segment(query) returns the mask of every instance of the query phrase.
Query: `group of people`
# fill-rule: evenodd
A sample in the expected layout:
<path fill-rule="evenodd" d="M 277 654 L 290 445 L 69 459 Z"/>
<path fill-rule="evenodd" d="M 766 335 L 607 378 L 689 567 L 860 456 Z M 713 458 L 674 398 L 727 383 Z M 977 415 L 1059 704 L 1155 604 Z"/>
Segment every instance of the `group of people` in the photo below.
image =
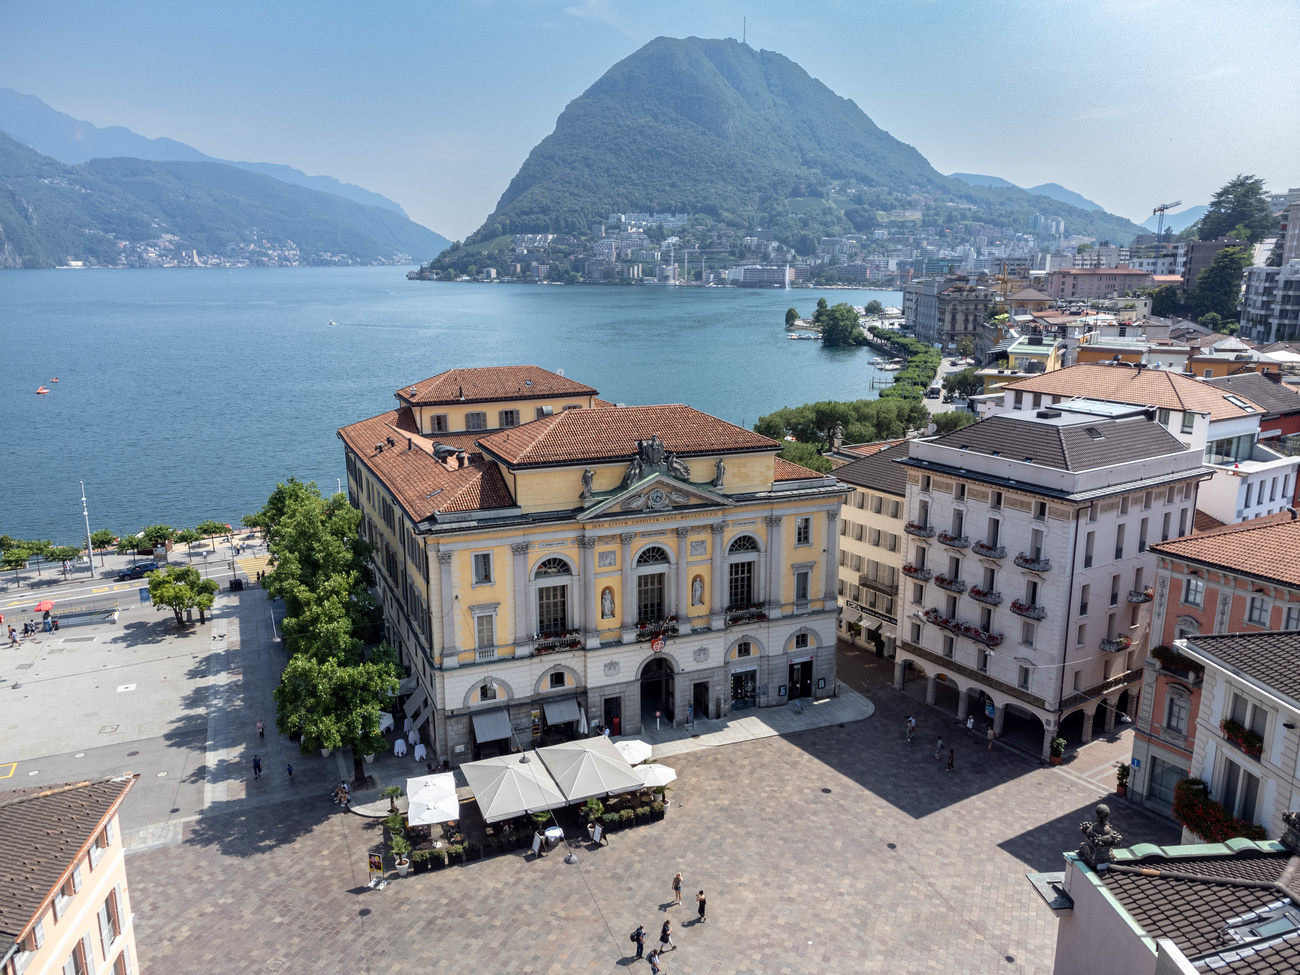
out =
<path fill-rule="evenodd" d="M 910 715 L 905 720 L 905 731 L 906 739 L 910 744 L 914 740 L 916 721 L 914 717 Z M 938 735 L 934 757 L 937 762 L 943 759 L 944 745 L 942 735 Z M 955 769 L 955 748 L 948 748 L 946 770 L 950 772 Z M 968 737 L 974 737 L 974 717 L 968 715 L 965 724 Z M 990 750 L 997 736 L 992 726 L 987 729 L 987 749 Z"/>
<path fill-rule="evenodd" d="M 669 950 L 675 950 L 677 946 L 672 937 L 673 927 L 671 918 L 664 920 L 659 937 L 659 946 L 652 949 L 645 959 L 650 963 L 652 975 L 656 975 L 663 971 L 661 959 L 662 954 Z M 643 924 L 636 929 L 629 938 L 636 946 L 636 959 L 643 958 L 646 934 Z M 673 900 L 671 907 L 682 904 L 683 875 L 678 871 L 672 880 Z M 696 897 L 699 922 L 707 922 L 706 909 L 706 898 L 704 890 L 699 890 Z"/>

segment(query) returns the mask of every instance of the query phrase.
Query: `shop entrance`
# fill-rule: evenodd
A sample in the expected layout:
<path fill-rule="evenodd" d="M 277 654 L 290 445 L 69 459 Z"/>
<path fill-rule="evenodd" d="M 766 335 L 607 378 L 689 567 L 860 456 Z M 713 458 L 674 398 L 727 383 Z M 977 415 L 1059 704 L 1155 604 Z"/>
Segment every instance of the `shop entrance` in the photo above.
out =
<path fill-rule="evenodd" d="M 621 710 L 622 700 L 619 696 L 603 699 L 603 724 L 609 729 L 612 736 L 621 736 Z"/>
<path fill-rule="evenodd" d="M 656 711 L 661 712 L 663 718 L 670 722 L 674 719 L 673 703 L 675 694 L 675 676 L 670 661 L 658 654 L 646 664 L 641 673 L 641 717 L 643 726 L 653 726 Z"/>
<path fill-rule="evenodd" d="M 757 674 L 755 670 L 738 673 L 733 673 L 731 681 L 731 706 L 733 710 L 739 710 L 754 707 L 756 702 Z"/>
<path fill-rule="evenodd" d="M 812 696 L 812 679 L 813 665 L 811 660 L 789 664 L 789 687 L 788 700 L 792 700 Z"/>
<path fill-rule="evenodd" d="M 693 683 L 692 695 L 693 716 L 695 720 L 708 719 L 710 715 L 709 710 L 710 688 L 709 681 Z"/>

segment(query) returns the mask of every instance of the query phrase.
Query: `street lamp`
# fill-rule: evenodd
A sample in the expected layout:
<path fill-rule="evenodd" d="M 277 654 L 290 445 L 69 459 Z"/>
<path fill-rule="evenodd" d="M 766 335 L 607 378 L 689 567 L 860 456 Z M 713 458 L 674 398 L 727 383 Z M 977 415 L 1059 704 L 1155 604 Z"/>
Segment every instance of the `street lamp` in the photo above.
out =
<path fill-rule="evenodd" d="M 91 532 L 89 527 L 88 512 L 84 488 L 84 481 L 80 481 L 81 491 L 81 500 L 83 507 L 83 516 L 85 521 L 85 525 L 87 544 L 87 556 L 89 569 L 93 576 L 93 546 L 91 538 Z M 101 560 L 101 568 L 103 565 L 103 560 Z"/>

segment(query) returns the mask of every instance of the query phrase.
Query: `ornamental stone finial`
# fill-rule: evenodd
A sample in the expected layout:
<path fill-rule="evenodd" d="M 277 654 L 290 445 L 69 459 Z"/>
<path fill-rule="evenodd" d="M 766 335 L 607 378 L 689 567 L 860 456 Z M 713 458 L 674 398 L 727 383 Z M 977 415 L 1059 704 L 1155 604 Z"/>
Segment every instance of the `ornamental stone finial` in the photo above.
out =
<path fill-rule="evenodd" d="M 1080 824 L 1080 830 L 1084 838 L 1078 852 L 1079 856 L 1091 867 L 1095 868 L 1110 861 L 1111 849 L 1122 840 L 1122 836 L 1109 824 L 1110 810 L 1106 804 L 1099 804 L 1094 808 L 1096 822 L 1085 822 Z"/>

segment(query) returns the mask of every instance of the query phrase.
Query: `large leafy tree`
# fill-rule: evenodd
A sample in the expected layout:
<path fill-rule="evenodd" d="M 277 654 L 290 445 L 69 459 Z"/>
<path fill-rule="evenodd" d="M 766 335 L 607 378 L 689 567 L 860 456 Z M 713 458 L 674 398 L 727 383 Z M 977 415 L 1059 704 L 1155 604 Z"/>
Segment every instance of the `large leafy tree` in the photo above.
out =
<path fill-rule="evenodd" d="M 932 420 L 936 428 L 936 434 L 947 434 L 961 429 L 978 421 L 979 417 L 966 410 L 956 410 L 939 413 L 933 416 Z"/>
<path fill-rule="evenodd" d="M 1199 317 L 1214 312 L 1223 320 L 1236 320 L 1245 269 L 1249 264 L 1250 252 L 1247 248 L 1224 247 L 1214 258 L 1209 267 L 1199 273 L 1192 301 Z"/>
<path fill-rule="evenodd" d="M 283 619 L 282 632 L 292 654 L 307 656 L 319 661 L 334 660 L 342 664 L 352 664 L 361 659 L 362 641 L 354 635 L 364 622 L 353 599 L 354 574 L 349 573 L 326 578 L 315 591 L 299 586 L 293 597 L 301 612 Z"/>
<path fill-rule="evenodd" d="M 948 392 L 967 397 L 979 394 L 983 387 L 983 382 L 973 367 L 969 367 L 948 375 L 943 380 L 943 389 Z"/>
<path fill-rule="evenodd" d="M 1241 232 L 1243 227 L 1249 243 L 1255 243 L 1276 231 L 1278 224 L 1267 201 L 1263 179 L 1250 175 L 1238 174 L 1213 195 L 1207 211 L 1199 222 L 1198 235 L 1201 240 L 1214 240 L 1224 236 L 1232 236 L 1234 231 Z"/>
<path fill-rule="evenodd" d="M 856 311 L 848 303 L 840 303 L 826 311 L 822 319 L 822 340 L 825 345 L 831 347 L 844 347 L 862 344 L 864 336 Z"/>
<path fill-rule="evenodd" d="M 1172 285 L 1164 285 L 1152 293 L 1152 299 L 1151 314 L 1156 317 L 1169 318 L 1178 315 L 1181 309 L 1181 303 L 1177 288 Z"/>
<path fill-rule="evenodd" d="M 897 398 L 885 400 L 823 401 L 792 408 L 784 408 L 760 418 L 755 427 L 756 431 L 777 440 L 790 436 L 800 443 L 811 445 L 818 452 L 829 448 L 835 427 L 843 426 L 845 443 L 860 443 L 904 437 L 909 429 L 923 428 L 928 422 L 928 413 L 920 399 Z M 802 459 L 791 456 L 786 458 L 810 466 Z"/>
<path fill-rule="evenodd" d="M 149 573 L 147 577 L 150 596 L 157 610 L 172 609 L 178 627 L 183 628 L 185 624 L 183 612 L 190 609 L 199 609 L 201 622 L 205 620 L 205 614 L 212 607 L 219 584 L 214 580 L 201 578 L 198 570 L 189 566 L 169 566 L 164 569 Z"/>

